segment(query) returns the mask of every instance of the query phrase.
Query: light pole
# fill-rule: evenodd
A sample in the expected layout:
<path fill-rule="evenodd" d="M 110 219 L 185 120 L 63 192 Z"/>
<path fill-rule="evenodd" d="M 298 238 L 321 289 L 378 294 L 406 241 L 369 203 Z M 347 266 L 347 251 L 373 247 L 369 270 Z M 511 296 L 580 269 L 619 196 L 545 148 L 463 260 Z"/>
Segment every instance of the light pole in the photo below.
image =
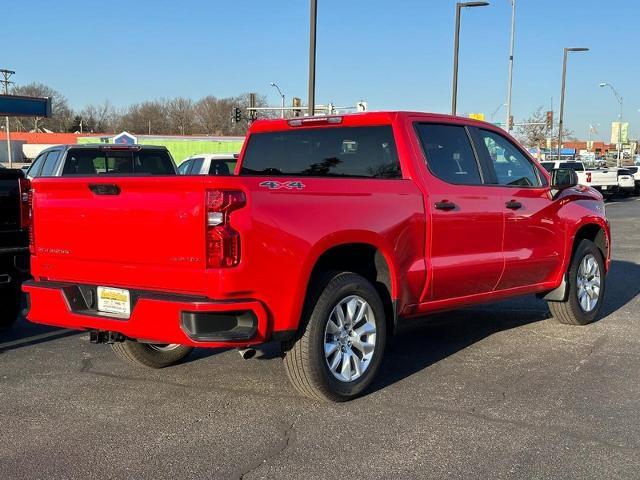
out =
<path fill-rule="evenodd" d="M 511 106 L 512 94 L 512 89 L 513 67 L 514 54 L 515 32 L 515 8 L 516 0 L 510 0 L 512 6 L 511 27 L 510 42 L 509 65 L 507 99 L 506 106 L 507 104 L 506 119 L 505 125 L 507 126 L 507 131 L 511 130 L 510 129 Z"/>
<path fill-rule="evenodd" d="M 613 85 L 607 82 L 604 82 L 599 84 L 600 87 L 604 87 L 608 86 L 612 91 L 616 98 L 619 104 L 619 113 L 618 117 L 619 121 L 618 134 L 618 143 L 617 147 L 618 153 L 618 157 L 617 166 L 620 167 L 622 162 L 622 121 L 623 101 L 622 97 L 618 94 L 617 90 L 613 86 Z"/>
<path fill-rule="evenodd" d="M 274 82 L 271 82 L 270 85 L 275 88 L 276 88 L 281 98 L 281 104 L 282 108 L 281 113 L 281 118 L 285 118 L 285 110 L 284 112 L 285 106 L 285 96 L 282 92 L 278 85 Z"/>
<path fill-rule="evenodd" d="M 567 62 L 568 52 L 575 52 L 588 51 L 588 48 L 580 47 L 568 48 L 564 48 L 563 64 L 562 79 L 561 94 L 560 107 L 558 131 L 558 146 L 557 150 L 558 154 L 558 160 L 562 159 L 561 158 L 561 151 L 563 128 L 564 100 L 565 95 L 566 79 L 566 68 Z"/>
<path fill-rule="evenodd" d="M 454 43 L 454 50 L 452 90 L 451 114 L 456 116 L 457 106 L 457 97 L 458 75 L 459 38 L 460 32 L 460 20 L 462 8 L 477 7 L 488 6 L 490 2 L 460 2 L 456 4 L 455 30 Z"/>
<path fill-rule="evenodd" d="M 11 146 L 10 129 L 9 117 L 7 115 L 5 118 L 5 126 L 7 146 L 7 152 L 9 165 L 9 169 L 13 167 Z M 4 86 L 4 91 L 5 95 L 9 95 L 9 85 L 14 82 L 10 81 L 11 76 L 15 74 L 15 71 L 5 69 L 1 69 L 0 73 L 2 76 L 1 82 Z"/>
<path fill-rule="evenodd" d="M 317 0 L 310 0 L 310 31 L 309 54 L 309 67 L 308 90 L 308 115 L 313 116 L 315 112 L 315 87 L 316 65 L 316 38 L 317 16 Z"/>
<path fill-rule="evenodd" d="M 495 116 L 501 108 L 506 106 L 508 104 L 502 103 L 490 114 L 491 123 L 492 121 L 492 124 Z"/>

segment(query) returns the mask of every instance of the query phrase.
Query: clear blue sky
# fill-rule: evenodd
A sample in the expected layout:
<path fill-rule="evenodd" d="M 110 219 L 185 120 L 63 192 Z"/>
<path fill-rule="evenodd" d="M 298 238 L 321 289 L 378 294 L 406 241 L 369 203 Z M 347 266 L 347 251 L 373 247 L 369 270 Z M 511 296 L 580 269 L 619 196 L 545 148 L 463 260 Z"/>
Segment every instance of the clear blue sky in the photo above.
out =
<path fill-rule="evenodd" d="M 280 101 L 269 81 L 277 81 L 289 99 L 293 96 L 307 97 L 308 0 L 146 0 L 78 1 L 23 0 L 3 2 L 0 28 L 3 45 L 0 49 L 0 66 L 18 71 L 15 77 L 17 83 L 42 82 L 62 92 L 74 108 L 108 99 L 117 106 L 160 97 L 232 96 L 249 90 L 265 94 L 274 105 Z M 447 112 L 450 107 L 453 32 L 455 0 L 319 0 L 317 98 L 318 103 L 352 104 L 361 99 L 368 100 L 371 109 L 408 109 Z M 597 87 L 600 81 L 612 82 L 624 98 L 625 119 L 631 122 L 631 137 L 640 138 L 640 68 L 636 46 L 640 38 L 640 2 L 635 0 L 517 0 L 517 16 L 513 106 L 516 122 L 553 99 L 555 111 L 559 105 L 562 47 L 587 46 L 592 51 L 570 55 L 565 124 L 580 137 L 586 137 L 589 124 L 599 124 L 597 138 L 608 138 L 610 121 L 617 119 L 617 103 L 611 92 Z M 483 112 L 488 116 L 505 101 L 510 17 L 510 0 L 491 0 L 491 6 L 463 11 L 458 112 Z M 495 120 L 505 118 L 501 109 Z"/>

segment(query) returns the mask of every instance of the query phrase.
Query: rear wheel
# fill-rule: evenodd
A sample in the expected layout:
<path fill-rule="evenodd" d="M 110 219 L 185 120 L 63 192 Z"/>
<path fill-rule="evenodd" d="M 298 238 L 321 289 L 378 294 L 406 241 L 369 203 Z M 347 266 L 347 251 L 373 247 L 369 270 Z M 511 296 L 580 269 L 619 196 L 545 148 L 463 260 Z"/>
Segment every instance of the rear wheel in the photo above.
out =
<path fill-rule="evenodd" d="M 554 318 L 562 323 L 576 325 L 585 325 L 594 321 L 597 317 L 602 306 L 605 290 L 605 274 L 604 261 L 601 253 L 594 243 L 585 239 L 578 244 L 572 259 L 568 274 L 567 283 L 568 293 L 565 302 L 547 302 Z"/>
<path fill-rule="evenodd" d="M 132 364 L 152 368 L 163 368 L 175 364 L 187 356 L 194 348 L 177 344 L 157 344 L 143 343 L 130 340 L 126 340 L 122 342 L 113 343 L 111 346 L 116 355 L 120 358 Z"/>
<path fill-rule="evenodd" d="M 284 364 L 287 375 L 293 386 L 302 394 L 313 399 L 335 401 L 345 401 L 360 395 L 370 384 L 378 371 L 384 351 L 386 338 L 386 321 L 382 302 L 376 290 L 368 280 L 354 273 L 331 273 L 312 288 L 302 320 L 301 335 L 295 342 L 285 346 Z"/>

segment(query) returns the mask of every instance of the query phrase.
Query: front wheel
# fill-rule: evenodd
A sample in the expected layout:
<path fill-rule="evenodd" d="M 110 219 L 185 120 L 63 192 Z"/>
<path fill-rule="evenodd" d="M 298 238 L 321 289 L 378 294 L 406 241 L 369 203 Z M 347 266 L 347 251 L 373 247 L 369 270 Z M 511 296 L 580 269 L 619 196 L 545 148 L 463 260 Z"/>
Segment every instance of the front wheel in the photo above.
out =
<path fill-rule="evenodd" d="M 187 356 L 194 348 L 176 344 L 154 344 L 137 342 L 132 340 L 126 340 L 123 342 L 118 342 L 111 345 L 113 352 L 120 358 L 134 365 L 157 369 L 166 367 L 175 364 Z"/>
<path fill-rule="evenodd" d="M 330 274 L 312 287 L 302 320 L 300 337 L 294 342 L 285 346 L 284 366 L 288 377 L 293 386 L 302 394 L 313 399 L 335 401 L 346 401 L 359 395 L 370 385 L 378 370 L 383 356 L 386 339 L 386 324 L 384 308 L 381 299 L 373 285 L 360 275 L 344 272 Z"/>
<path fill-rule="evenodd" d="M 585 325 L 594 321 L 597 317 L 602 306 L 605 290 L 605 270 L 603 257 L 600 251 L 593 242 L 585 239 L 580 241 L 574 253 L 568 273 L 567 282 L 568 293 L 565 302 L 547 302 L 553 317 L 561 323 L 575 325 Z"/>

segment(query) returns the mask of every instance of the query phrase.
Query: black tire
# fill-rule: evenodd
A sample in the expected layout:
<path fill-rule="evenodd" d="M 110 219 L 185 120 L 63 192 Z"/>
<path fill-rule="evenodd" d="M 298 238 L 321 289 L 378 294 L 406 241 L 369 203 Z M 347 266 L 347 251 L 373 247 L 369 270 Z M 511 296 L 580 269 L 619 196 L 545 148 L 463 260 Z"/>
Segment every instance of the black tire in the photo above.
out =
<path fill-rule="evenodd" d="M 383 356 L 386 340 L 386 320 L 383 304 L 377 291 L 369 281 L 357 274 L 345 272 L 331 272 L 315 283 L 310 289 L 301 321 L 300 331 L 297 339 L 283 346 L 285 370 L 290 381 L 297 391 L 303 395 L 316 400 L 341 402 L 355 398 L 369 386 L 377 373 Z M 357 379 L 350 381 L 341 381 L 332 374 L 324 354 L 325 331 L 331 314 L 334 308 L 350 296 L 357 296 L 367 302 L 373 315 L 376 331 L 372 357 L 368 361 L 368 365 Z M 358 361 L 352 356 L 354 362 Z"/>
<path fill-rule="evenodd" d="M 20 292 L 18 289 L 8 288 L 0 291 L 0 331 L 7 329 L 16 321 L 20 313 L 22 297 Z"/>
<path fill-rule="evenodd" d="M 111 345 L 112 349 L 118 357 L 134 365 L 157 369 L 166 367 L 175 364 L 187 356 L 194 348 L 177 344 L 174 348 L 162 350 L 153 347 L 154 345 L 128 340 L 122 342 L 116 342 Z"/>
<path fill-rule="evenodd" d="M 572 258 L 568 273 L 567 282 L 568 293 L 565 301 L 561 302 L 555 302 L 549 301 L 548 305 L 553 317 L 560 323 L 574 325 L 586 325 L 596 320 L 602 306 L 604 298 L 606 286 L 606 278 L 603 258 L 602 254 L 595 244 L 589 240 L 583 239 L 578 244 Z M 588 255 L 592 255 L 597 262 L 600 274 L 600 289 L 597 302 L 594 309 L 586 312 L 580 304 L 578 294 L 578 270 L 583 259 Z"/>

